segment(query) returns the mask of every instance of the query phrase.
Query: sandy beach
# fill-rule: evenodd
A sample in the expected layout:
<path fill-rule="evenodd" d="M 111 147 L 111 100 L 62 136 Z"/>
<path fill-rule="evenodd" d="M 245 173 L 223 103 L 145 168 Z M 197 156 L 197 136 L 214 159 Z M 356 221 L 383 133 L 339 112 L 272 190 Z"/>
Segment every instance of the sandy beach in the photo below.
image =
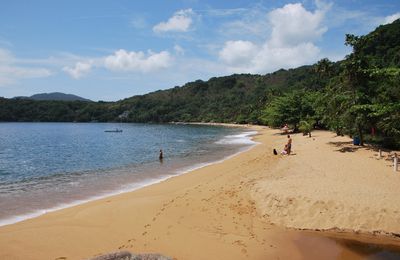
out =
<path fill-rule="evenodd" d="M 97 255 L 120 250 L 143 253 L 156 252 L 178 259 L 362 259 L 362 255 L 339 245 L 326 237 L 345 237 L 378 243 L 400 246 L 400 202 L 400 172 L 394 172 L 390 161 L 378 157 L 377 152 L 370 147 L 354 147 L 348 137 L 337 137 L 333 132 L 315 131 L 311 139 L 300 134 L 293 135 L 293 154 L 289 156 L 273 155 L 272 149 L 282 150 L 287 138 L 276 130 L 252 126 L 259 133 L 253 139 L 260 143 L 249 150 L 224 161 L 191 172 L 135 191 L 91 202 L 46 214 L 39 217 L 11 225 L 0 227 L 0 259 L 87 259 Z M 327 232 L 298 231 L 299 229 L 319 230 Z"/>

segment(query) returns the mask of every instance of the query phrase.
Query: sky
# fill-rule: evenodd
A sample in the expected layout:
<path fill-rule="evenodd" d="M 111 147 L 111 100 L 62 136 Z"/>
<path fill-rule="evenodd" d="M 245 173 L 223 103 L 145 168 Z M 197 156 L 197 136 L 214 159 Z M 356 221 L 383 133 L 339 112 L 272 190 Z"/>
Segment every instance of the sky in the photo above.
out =
<path fill-rule="evenodd" d="M 237 0 L 233 1 L 213 0 L 61 0 L 57 1 L 49 0 L 0 0 L 0 96 L 8 98 L 16 96 L 28 96 L 39 93 L 60 92 L 77 95 L 94 100 L 113 101 L 158 90 L 181 86 L 188 82 L 239 73 L 266 74 L 282 68 L 287 69 L 314 63 L 325 57 L 333 61 L 341 60 L 352 50 L 344 44 L 345 33 L 364 35 L 381 25 L 386 24 L 400 18 L 400 0 L 371 1 L 367 0 L 297 0 L 292 1 L 274 0 Z"/>

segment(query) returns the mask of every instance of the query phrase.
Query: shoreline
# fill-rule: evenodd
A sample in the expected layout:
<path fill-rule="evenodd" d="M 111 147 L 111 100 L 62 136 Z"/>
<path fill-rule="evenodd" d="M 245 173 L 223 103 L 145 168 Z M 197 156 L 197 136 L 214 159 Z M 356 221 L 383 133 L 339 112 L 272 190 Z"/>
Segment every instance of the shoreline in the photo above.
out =
<path fill-rule="evenodd" d="M 128 250 L 134 252 L 156 252 L 180 259 L 208 259 L 211 251 L 219 259 L 263 259 L 270 257 L 284 257 L 298 260 L 306 256 L 313 258 L 308 251 L 305 237 L 312 236 L 321 252 L 316 258 L 337 255 L 338 246 L 334 242 L 322 240 L 320 235 L 344 237 L 359 241 L 363 234 L 357 236 L 357 229 L 349 233 L 322 231 L 301 231 L 301 227 L 290 227 L 290 223 L 280 222 L 275 218 L 265 217 L 265 206 L 269 201 L 262 196 L 266 193 L 259 192 L 260 197 L 254 196 L 254 191 L 262 186 L 262 191 L 269 191 L 270 185 L 281 184 L 280 180 L 287 178 L 287 185 L 296 175 L 289 166 L 306 167 L 303 160 L 302 149 L 313 143 L 301 139 L 298 135 L 294 137 L 294 151 L 298 154 L 293 156 L 272 156 L 272 148 L 281 146 L 285 136 L 277 135 L 278 131 L 272 130 L 262 127 L 255 127 L 259 133 L 252 138 L 261 143 L 246 151 L 225 160 L 131 192 L 105 198 L 50 213 L 12 225 L 0 227 L 0 257 L 7 258 L 45 259 L 61 257 L 68 259 L 80 259 L 118 250 Z M 379 243 L 400 246 L 400 239 L 378 236 Z M 339 249 L 353 256 L 354 252 L 343 247 Z M 274 205 L 266 205 L 280 217 Z M 366 236 L 365 242 L 374 242 L 374 237 Z M 283 186 L 289 188 L 285 192 L 290 198 L 290 186 Z M 314 230 L 323 229 L 315 225 Z M 299 200 L 299 205 L 303 206 L 303 202 Z M 303 165 L 296 165 L 300 161 Z"/>
<path fill-rule="evenodd" d="M 239 154 L 248 151 L 258 143 L 252 141 L 252 137 L 256 134 L 247 131 L 236 134 L 246 139 L 246 146 L 240 147 L 237 151 L 222 158 L 213 160 L 207 162 L 199 163 L 181 168 L 175 169 L 175 171 L 165 176 L 159 176 L 159 178 L 149 178 L 142 181 L 132 183 L 122 186 L 117 189 L 96 195 L 95 195 L 65 203 L 60 203 L 49 208 L 43 208 L 35 210 L 35 211 L 8 217 L 4 219 L 0 219 L 0 228 L 4 226 L 16 224 L 23 221 L 36 218 L 49 213 L 73 207 L 114 196 L 135 191 L 145 187 L 160 183 L 175 177 L 215 164 L 220 163 L 233 157 Z M 231 127 L 230 124 L 211 124 L 217 126 Z M 200 126 L 202 123 L 198 123 Z M 209 125 L 208 123 L 203 125 Z"/>

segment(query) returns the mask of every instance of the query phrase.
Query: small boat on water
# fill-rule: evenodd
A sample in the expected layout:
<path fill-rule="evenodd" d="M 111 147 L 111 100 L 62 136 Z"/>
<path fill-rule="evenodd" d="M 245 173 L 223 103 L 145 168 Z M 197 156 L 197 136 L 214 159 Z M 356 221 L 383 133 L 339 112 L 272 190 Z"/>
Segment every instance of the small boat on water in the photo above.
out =
<path fill-rule="evenodd" d="M 115 128 L 117 129 L 110 130 L 106 130 L 103 132 L 109 132 L 120 133 L 124 131 L 121 129 Z"/>

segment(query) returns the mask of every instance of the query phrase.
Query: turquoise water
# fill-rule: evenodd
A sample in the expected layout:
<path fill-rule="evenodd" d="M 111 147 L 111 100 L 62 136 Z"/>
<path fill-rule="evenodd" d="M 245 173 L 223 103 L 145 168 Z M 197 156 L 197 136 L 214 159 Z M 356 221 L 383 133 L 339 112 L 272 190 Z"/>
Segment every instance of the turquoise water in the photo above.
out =
<path fill-rule="evenodd" d="M 249 139 L 250 132 L 244 133 L 243 129 L 211 126 L 164 124 L 166 125 L 138 124 L 84 123 L 0 123 L 0 225 L 12 223 L 57 209 L 81 203 L 90 200 L 135 189 L 170 177 L 227 157 L 254 144 Z M 116 128 L 123 129 L 122 133 L 104 132 Z M 158 158 L 160 148 L 164 153 L 164 159 L 161 163 Z"/>

